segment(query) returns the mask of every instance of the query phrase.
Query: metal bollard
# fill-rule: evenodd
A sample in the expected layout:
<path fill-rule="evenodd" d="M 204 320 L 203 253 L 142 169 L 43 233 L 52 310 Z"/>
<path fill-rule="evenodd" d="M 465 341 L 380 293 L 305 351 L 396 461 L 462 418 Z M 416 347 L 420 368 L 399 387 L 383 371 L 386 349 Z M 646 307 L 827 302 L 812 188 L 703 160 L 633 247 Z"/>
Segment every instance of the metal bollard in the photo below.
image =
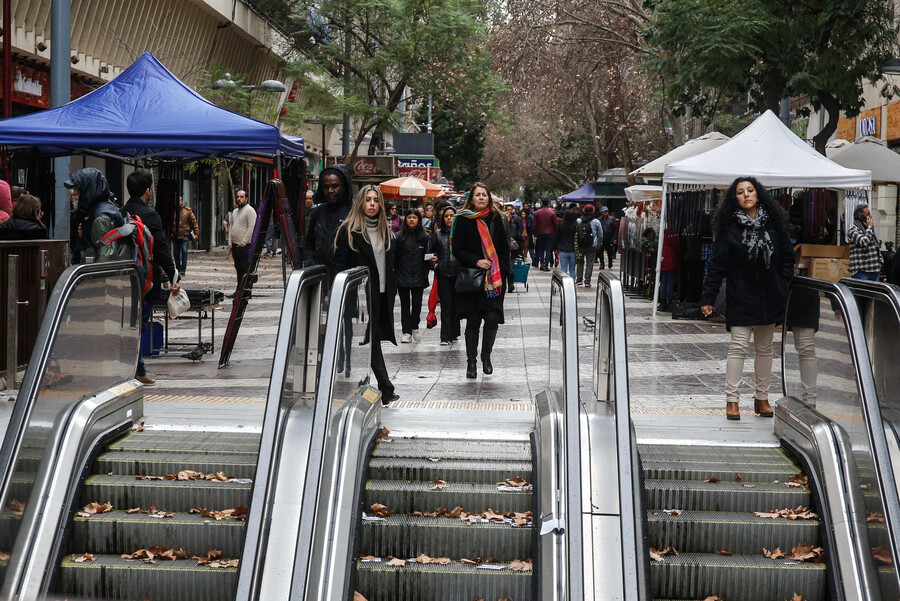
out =
<path fill-rule="evenodd" d="M 7 336 L 6 359 L 7 389 L 17 389 L 17 376 L 18 312 L 18 305 L 28 305 L 28 301 L 18 301 L 18 276 L 17 272 L 19 255 L 14 255 L 8 255 L 7 290 Z"/>

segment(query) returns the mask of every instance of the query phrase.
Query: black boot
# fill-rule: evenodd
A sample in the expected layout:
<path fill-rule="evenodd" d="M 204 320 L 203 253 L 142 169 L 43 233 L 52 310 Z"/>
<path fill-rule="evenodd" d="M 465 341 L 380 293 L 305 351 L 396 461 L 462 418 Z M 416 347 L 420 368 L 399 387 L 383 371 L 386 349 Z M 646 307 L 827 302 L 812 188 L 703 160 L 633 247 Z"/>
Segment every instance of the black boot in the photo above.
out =
<path fill-rule="evenodd" d="M 489 375 L 493 373 L 493 368 L 491 362 L 491 353 L 497 334 L 497 329 L 492 330 L 485 330 L 483 334 L 482 345 L 482 352 L 481 356 L 483 367 L 483 373 Z"/>
<path fill-rule="evenodd" d="M 468 328 L 465 332 L 465 337 L 467 360 L 466 378 L 477 378 L 477 366 L 476 361 L 479 332 L 478 329 L 471 331 Z"/>

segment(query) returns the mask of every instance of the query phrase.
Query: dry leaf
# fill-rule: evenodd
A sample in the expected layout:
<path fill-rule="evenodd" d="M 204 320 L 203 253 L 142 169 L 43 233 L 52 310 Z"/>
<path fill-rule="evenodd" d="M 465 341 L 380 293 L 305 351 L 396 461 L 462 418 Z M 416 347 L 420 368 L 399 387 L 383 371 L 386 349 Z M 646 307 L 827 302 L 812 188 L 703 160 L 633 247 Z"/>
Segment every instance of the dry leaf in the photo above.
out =
<path fill-rule="evenodd" d="M 499 487 L 522 488 L 528 488 L 532 487 L 531 483 L 518 476 L 496 483 Z"/>
<path fill-rule="evenodd" d="M 417 563 L 424 564 L 428 564 L 432 563 L 432 558 L 424 553 L 419 555 L 415 558 Z"/>
<path fill-rule="evenodd" d="M 796 593 L 794 593 L 792 597 L 791 601 L 804 601 L 804 595 Z"/>
<path fill-rule="evenodd" d="M 362 594 L 357 591 L 354 591 L 354 594 L 353 601 L 368 601 Z"/>
<path fill-rule="evenodd" d="M 757 486 L 754 484 L 743 484 L 743 487 L 746 488 L 754 488 Z"/>
<path fill-rule="evenodd" d="M 393 557 L 389 557 L 386 563 L 387 566 L 397 567 L 401 567 L 406 566 L 409 562 L 406 560 L 400 559 Z"/>
<path fill-rule="evenodd" d="M 877 512 L 867 513 L 867 522 L 885 523 L 885 518 L 883 513 Z"/>
<path fill-rule="evenodd" d="M 140 432 L 144 430 L 145 422 L 142 420 L 139 424 L 132 428 L 134 430 L 132 431 Z"/>
<path fill-rule="evenodd" d="M 441 458 L 436 458 L 428 457 L 427 460 L 431 462 L 440 462 L 441 460 Z"/>
<path fill-rule="evenodd" d="M 432 563 L 442 565 L 447 565 L 453 562 L 452 561 L 451 559 L 447 557 L 435 557 L 437 558 L 432 558 Z"/>
<path fill-rule="evenodd" d="M 455 508 L 447 513 L 447 516 L 452 518 L 456 518 L 460 516 L 463 510 L 461 506 L 456 506 Z"/>
<path fill-rule="evenodd" d="M 393 514 L 390 512 L 384 504 L 375 503 L 370 507 L 373 513 L 378 517 L 387 517 Z"/>
<path fill-rule="evenodd" d="M 664 549 L 658 551 L 655 547 L 650 547 L 650 556 L 652 560 L 659 562 L 664 561 L 663 556 L 671 554 L 677 555 L 678 553 L 676 549 L 671 546 L 669 546 Z"/>
<path fill-rule="evenodd" d="M 802 473 L 790 476 L 789 481 L 787 485 L 795 484 L 799 485 L 808 489 L 809 485 L 808 476 Z"/>
<path fill-rule="evenodd" d="M 814 547 L 808 543 L 803 543 L 793 548 L 790 558 L 792 560 L 802 562 L 810 560 L 818 563 L 819 562 L 823 561 L 823 549 L 820 547 Z"/>
<path fill-rule="evenodd" d="M 490 507 L 487 511 L 481 514 L 481 517 L 490 521 L 501 522 L 505 522 L 506 520 L 505 516 L 501 514 L 495 513 Z"/>
<path fill-rule="evenodd" d="M 386 428 L 384 427 L 380 430 L 379 435 L 379 439 L 383 439 L 388 436 L 388 435 L 390 431 Z"/>
<path fill-rule="evenodd" d="M 774 559 L 778 559 L 786 557 L 786 555 L 778 546 L 774 551 L 770 551 L 763 547 L 763 553 L 766 558 Z"/>
<path fill-rule="evenodd" d="M 435 479 L 435 484 L 434 484 L 429 488 L 432 490 L 441 490 L 449 488 L 449 484 L 436 478 Z"/>
<path fill-rule="evenodd" d="M 126 513 L 129 514 L 133 514 L 141 512 L 141 508 L 139 507 L 135 507 L 137 508 L 131 508 L 126 510 Z"/>
<path fill-rule="evenodd" d="M 717 595 L 713 595 L 705 598 L 703 601 L 724 601 L 724 599 Z"/>
<path fill-rule="evenodd" d="M 12 511 L 13 515 L 22 516 L 24 512 L 25 507 L 25 503 L 14 498 L 7 504 L 7 508 Z"/>
<path fill-rule="evenodd" d="M 510 570 L 523 572 L 532 570 L 532 564 L 530 559 L 523 561 L 517 559 L 511 562 L 508 567 Z"/>
<path fill-rule="evenodd" d="M 90 553 L 86 553 L 82 555 L 73 554 L 72 558 L 74 562 L 78 563 L 91 562 L 95 561 L 94 555 Z"/>
<path fill-rule="evenodd" d="M 879 563 L 883 565 L 893 565 L 893 559 L 890 552 L 886 549 L 882 547 L 876 547 L 871 549 L 872 557 Z"/>
<path fill-rule="evenodd" d="M 712 477 L 709 479 L 704 481 L 704 482 L 711 483 L 717 483 L 721 482 L 720 478 Z"/>
<path fill-rule="evenodd" d="M 102 504 L 94 502 L 87 504 L 82 511 L 89 514 L 105 513 L 113 510 L 113 506 L 109 502 Z"/>
<path fill-rule="evenodd" d="M 680 514 L 684 511 L 683 510 L 677 509 L 664 509 L 663 512 L 669 515 L 675 516 L 682 515 Z"/>
<path fill-rule="evenodd" d="M 739 483 L 740 482 L 742 481 L 742 477 L 738 474 L 736 474 L 735 477 L 734 481 Z"/>
<path fill-rule="evenodd" d="M 725 550 L 721 550 L 717 551 L 717 554 L 723 556 L 732 556 L 733 554 L 732 552 Z"/>
<path fill-rule="evenodd" d="M 861 489 L 865 490 L 869 488 L 869 485 L 867 484 L 861 484 L 860 487 Z"/>

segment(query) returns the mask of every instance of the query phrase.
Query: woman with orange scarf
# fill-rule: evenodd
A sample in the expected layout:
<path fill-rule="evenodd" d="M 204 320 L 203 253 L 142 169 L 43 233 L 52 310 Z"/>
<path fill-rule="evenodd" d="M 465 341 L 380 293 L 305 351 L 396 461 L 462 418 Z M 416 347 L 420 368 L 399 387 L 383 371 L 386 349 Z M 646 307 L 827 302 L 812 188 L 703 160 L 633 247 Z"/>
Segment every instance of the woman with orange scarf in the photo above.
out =
<path fill-rule="evenodd" d="M 480 182 L 473 185 L 465 203 L 455 218 L 451 230 L 451 252 L 462 268 L 480 269 L 484 271 L 484 289 L 471 292 L 459 292 L 457 306 L 458 317 L 467 321 L 465 333 L 467 360 L 466 378 L 476 378 L 479 332 L 484 322 L 481 357 L 484 375 L 492 374 L 491 354 L 499 324 L 503 324 L 504 276 L 509 269 L 509 247 L 502 216 L 487 187 Z"/>

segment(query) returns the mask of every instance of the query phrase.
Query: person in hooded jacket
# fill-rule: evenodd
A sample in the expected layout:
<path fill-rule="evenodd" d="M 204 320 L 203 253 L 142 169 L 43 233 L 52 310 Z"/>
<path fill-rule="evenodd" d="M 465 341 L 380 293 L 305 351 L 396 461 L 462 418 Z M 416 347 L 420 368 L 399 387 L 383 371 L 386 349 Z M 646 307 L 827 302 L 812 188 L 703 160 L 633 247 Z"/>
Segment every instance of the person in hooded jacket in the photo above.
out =
<path fill-rule="evenodd" d="M 0 223 L 7 221 L 12 215 L 12 202 L 11 189 L 9 185 L 6 181 L 0 180 Z"/>
<path fill-rule="evenodd" d="M 13 208 L 12 217 L 0 225 L 0 240 L 25 240 L 48 239 L 48 232 L 41 220 L 41 201 L 37 197 L 27 194 L 23 194 Z"/>
<path fill-rule="evenodd" d="M 72 225 L 73 230 L 80 228 L 80 252 L 77 258 L 79 262 L 84 263 L 89 261 L 100 262 L 132 259 L 131 252 L 124 244 L 99 245 L 100 240 L 110 231 L 123 225 L 125 220 L 116 202 L 116 198 L 110 191 L 108 182 L 102 172 L 95 168 L 85 168 L 74 173 L 64 184 L 70 191 L 72 198 L 76 200 L 75 220 Z"/>
<path fill-rule="evenodd" d="M 393 312 L 396 284 L 393 269 L 395 247 L 380 190 L 373 185 L 365 185 L 360 190 L 345 221 L 340 226 L 333 242 L 335 270 L 340 271 L 359 266 L 367 267 L 369 272 L 371 321 L 369 325 L 371 345 L 370 365 L 382 395 L 382 403 L 386 405 L 399 398 L 388 375 L 381 346 L 383 340 L 396 345 L 393 321 Z"/>
<path fill-rule="evenodd" d="M 726 277 L 726 328 L 732 335 L 726 363 L 726 417 L 730 420 L 740 420 L 739 387 L 752 333 L 754 339 L 755 355 L 754 367 L 755 377 L 754 412 L 761 417 L 773 417 L 773 411 L 768 402 L 773 356 L 773 336 L 776 325 L 783 322 L 786 289 L 793 276 L 794 253 L 787 227 L 787 215 L 754 177 L 740 177 L 731 184 L 715 214 L 713 254 L 708 266 L 701 303 L 701 311 L 708 316 L 714 312 L 713 304 L 719 292 L 722 281 Z"/>
<path fill-rule="evenodd" d="M 334 246 L 337 230 L 350 212 L 353 201 L 350 173 L 346 165 L 338 164 L 324 169 L 320 174 L 318 187 L 315 194 L 313 207 L 308 217 L 308 230 L 304 246 L 304 268 L 322 264 L 328 269 L 331 279 L 336 273 L 334 265 Z"/>
<path fill-rule="evenodd" d="M 427 253 L 434 255 L 433 264 L 441 311 L 440 345 L 447 346 L 457 341 L 460 334 L 460 324 L 457 315 L 457 292 L 455 288 L 456 279 L 459 269 L 458 261 L 451 254 L 451 245 L 450 232 L 456 212 L 455 208 L 447 205 L 438 215 L 435 232 L 429 239 Z"/>
<path fill-rule="evenodd" d="M 410 343 L 414 338 L 417 342 L 421 338 L 420 323 L 423 291 L 428 285 L 428 266 L 425 261 L 425 254 L 428 241 L 428 237 L 423 226 L 420 213 L 415 209 L 409 209 L 405 215 L 404 225 L 396 235 L 394 259 L 394 269 L 401 306 L 401 326 L 402 332 L 401 343 Z"/>

